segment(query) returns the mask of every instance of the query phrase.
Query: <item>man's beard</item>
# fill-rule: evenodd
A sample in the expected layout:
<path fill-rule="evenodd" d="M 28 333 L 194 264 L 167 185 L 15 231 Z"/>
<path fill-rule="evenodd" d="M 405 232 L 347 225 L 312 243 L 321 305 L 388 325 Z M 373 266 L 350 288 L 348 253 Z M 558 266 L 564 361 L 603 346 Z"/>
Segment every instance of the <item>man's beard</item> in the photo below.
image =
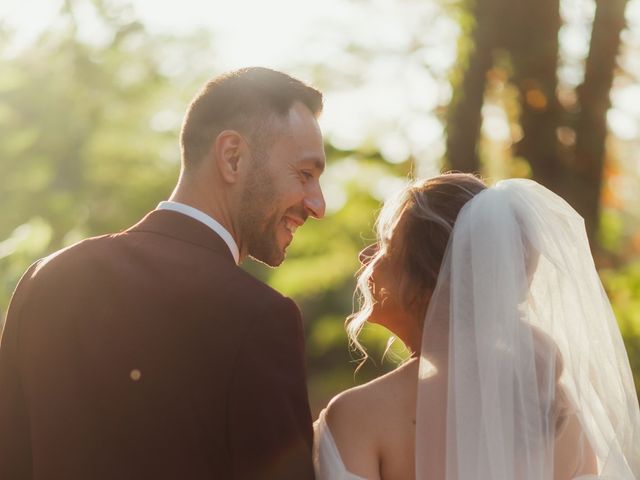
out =
<path fill-rule="evenodd" d="M 277 239 L 277 229 L 282 219 L 278 212 L 270 211 L 276 203 L 276 196 L 272 178 L 266 164 L 269 158 L 252 158 L 253 164 L 248 176 L 244 191 L 242 195 L 239 213 L 240 214 L 239 223 L 243 242 L 247 247 L 248 254 L 255 259 L 273 267 L 280 265 L 284 259 L 285 251 L 279 247 Z"/>

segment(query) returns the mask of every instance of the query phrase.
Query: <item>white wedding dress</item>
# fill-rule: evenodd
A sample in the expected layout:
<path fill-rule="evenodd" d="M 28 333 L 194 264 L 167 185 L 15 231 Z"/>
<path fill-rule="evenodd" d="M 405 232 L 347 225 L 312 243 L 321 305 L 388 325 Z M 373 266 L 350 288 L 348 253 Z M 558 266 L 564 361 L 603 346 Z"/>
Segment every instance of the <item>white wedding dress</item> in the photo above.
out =
<path fill-rule="evenodd" d="M 368 480 L 348 472 L 343 462 L 336 444 L 326 421 L 326 410 L 323 410 L 314 425 L 314 440 L 313 459 L 316 472 L 316 480 Z"/>
<path fill-rule="evenodd" d="M 563 418 L 577 414 L 576 453 L 576 479 L 640 480 L 640 410 L 629 363 L 615 316 L 595 269 L 582 218 L 561 198 L 532 180 L 504 180 L 474 196 L 460 212 L 454 226 L 425 318 L 418 381 L 415 448 L 416 480 L 431 478 L 430 465 L 422 453 L 433 447 L 434 442 L 445 442 L 446 480 L 554 480 L 556 440 L 562 433 Z M 444 338 L 448 358 L 446 373 L 448 381 L 446 438 L 434 439 L 429 426 L 429 391 L 430 360 L 425 354 L 434 338 Z M 314 460 L 319 480 L 364 480 L 346 470 L 323 413 L 315 424 Z M 591 453 L 583 455 L 585 444 Z"/>

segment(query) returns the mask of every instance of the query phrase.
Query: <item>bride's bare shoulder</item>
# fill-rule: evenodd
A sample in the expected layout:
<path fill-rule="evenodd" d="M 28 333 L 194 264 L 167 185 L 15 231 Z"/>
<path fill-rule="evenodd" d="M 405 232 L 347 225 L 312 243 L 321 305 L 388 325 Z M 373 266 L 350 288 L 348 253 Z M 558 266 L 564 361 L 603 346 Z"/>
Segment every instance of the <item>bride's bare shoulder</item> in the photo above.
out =
<path fill-rule="evenodd" d="M 361 431 L 379 428 L 384 425 L 384 418 L 397 409 L 405 402 L 415 398 L 415 393 L 417 374 L 417 364 L 416 360 L 411 360 L 398 368 L 367 383 L 347 390 L 339 394 L 332 399 L 327 408 L 327 421 L 335 437 L 347 436 L 354 433 L 354 427 Z"/>
<path fill-rule="evenodd" d="M 365 384 L 345 391 L 334 397 L 327 407 L 325 419 L 346 469 L 353 474 L 370 479 L 380 478 L 380 461 L 383 450 L 383 440 L 396 422 L 396 415 L 407 410 L 407 402 L 415 401 L 415 388 L 417 376 L 417 366 L 413 366 L 413 362 L 409 362 L 387 374 L 377 378 Z M 416 410 L 414 405 L 410 410 Z"/>

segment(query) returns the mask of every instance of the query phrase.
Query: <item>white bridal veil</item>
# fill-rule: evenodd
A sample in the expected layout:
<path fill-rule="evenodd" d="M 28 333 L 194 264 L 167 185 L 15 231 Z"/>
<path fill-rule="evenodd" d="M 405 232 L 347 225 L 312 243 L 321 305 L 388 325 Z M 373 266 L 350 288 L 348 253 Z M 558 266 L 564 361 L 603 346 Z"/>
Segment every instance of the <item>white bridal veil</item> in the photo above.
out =
<path fill-rule="evenodd" d="M 418 480 L 432 478 L 427 456 L 420 453 L 429 449 L 429 407 L 432 337 L 448 338 L 448 361 L 438 367 L 448 383 L 446 430 L 446 480 L 553 480 L 555 467 L 566 461 L 576 478 L 640 479 L 640 413 L 631 371 L 616 320 L 595 269 L 581 217 L 563 199 L 531 180 L 505 180 L 475 196 L 461 211 L 454 227 L 425 320 L 417 406 L 416 469 Z"/>

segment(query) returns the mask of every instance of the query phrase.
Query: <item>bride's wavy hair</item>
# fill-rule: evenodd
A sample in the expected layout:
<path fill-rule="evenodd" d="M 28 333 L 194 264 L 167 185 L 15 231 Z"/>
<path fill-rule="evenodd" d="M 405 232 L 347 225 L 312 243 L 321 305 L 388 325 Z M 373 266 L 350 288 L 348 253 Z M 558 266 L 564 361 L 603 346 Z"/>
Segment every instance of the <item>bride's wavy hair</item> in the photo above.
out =
<path fill-rule="evenodd" d="M 396 280 L 394 292 L 382 291 L 378 294 L 383 297 L 393 295 L 407 312 L 413 313 L 419 322 L 423 320 L 428 299 L 434 290 L 450 235 L 459 212 L 466 203 L 487 187 L 483 181 L 475 175 L 463 173 L 446 173 L 429 179 L 415 181 L 404 189 L 395 197 L 386 201 L 376 222 L 377 248 L 358 273 L 357 288 L 360 299 L 360 309 L 347 318 L 347 331 L 352 348 L 362 353 L 364 362 L 368 356 L 358 337 L 371 314 L 376 301 L 372 292 L 375 287 L 371 278 L 375 265 L 384 258 L 389 259 L 393 267 Z"/>

